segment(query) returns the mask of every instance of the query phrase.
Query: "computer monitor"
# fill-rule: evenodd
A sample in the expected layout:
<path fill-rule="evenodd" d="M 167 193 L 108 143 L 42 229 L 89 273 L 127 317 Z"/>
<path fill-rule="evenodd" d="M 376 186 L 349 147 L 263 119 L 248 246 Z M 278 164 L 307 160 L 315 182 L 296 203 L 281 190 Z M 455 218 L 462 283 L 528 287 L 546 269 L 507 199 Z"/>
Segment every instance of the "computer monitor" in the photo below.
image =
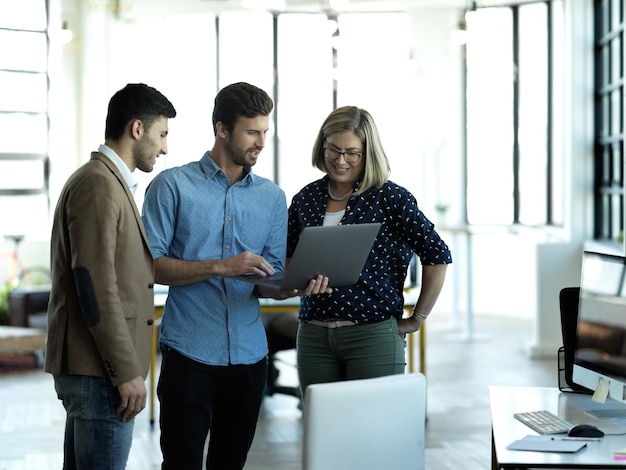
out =
<path fill-rule="evenodd" d="M 574 353 L 573 376 L 574 383 L 595 391 L 602 379 L 608 382 L 609 397 L 622 403 L 626 402 L 626 257 L 585 251 L 582 258 L 582 265 L 578 314 L 576 328 L 576 344 Z M 626 407 L 612 410 L 604 410 L 605 417 L 626 417 Z"/>

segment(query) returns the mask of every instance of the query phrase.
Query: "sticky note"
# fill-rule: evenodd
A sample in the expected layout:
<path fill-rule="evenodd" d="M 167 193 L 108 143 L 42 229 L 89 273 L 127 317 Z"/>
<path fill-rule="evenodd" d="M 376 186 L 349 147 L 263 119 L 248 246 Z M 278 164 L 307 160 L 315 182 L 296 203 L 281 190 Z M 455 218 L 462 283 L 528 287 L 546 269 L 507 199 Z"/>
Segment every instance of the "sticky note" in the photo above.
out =
<path fill-rule="evenodd" d="M 605 403 L 609 393 L 610 382 L 605 379 L 600 379 L 597 387 L 592 397 L 592 401 L 600 403 Z"/>
<path fill-rule="evenodd" d="M 623 448 L 614 452 L 615 454 L 624 455 L 626 458 L 626 448 Z"/>

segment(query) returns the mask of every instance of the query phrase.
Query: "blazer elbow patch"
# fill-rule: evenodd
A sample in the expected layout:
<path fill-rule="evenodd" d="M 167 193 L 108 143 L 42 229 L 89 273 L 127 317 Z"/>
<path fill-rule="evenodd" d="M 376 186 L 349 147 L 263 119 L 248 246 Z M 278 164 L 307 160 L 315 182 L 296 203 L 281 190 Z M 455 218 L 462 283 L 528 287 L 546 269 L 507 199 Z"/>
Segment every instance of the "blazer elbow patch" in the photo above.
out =
<path fill-rule="evenodd" d="M 100 320 L 100 314 L 96 298 L 95 291 L 90 273 L 87 268 L 81 267 L 75 267 L 74 272 L 75 280 L 79 301 L 83 315 L 89 328 L 96 326 Z"/>

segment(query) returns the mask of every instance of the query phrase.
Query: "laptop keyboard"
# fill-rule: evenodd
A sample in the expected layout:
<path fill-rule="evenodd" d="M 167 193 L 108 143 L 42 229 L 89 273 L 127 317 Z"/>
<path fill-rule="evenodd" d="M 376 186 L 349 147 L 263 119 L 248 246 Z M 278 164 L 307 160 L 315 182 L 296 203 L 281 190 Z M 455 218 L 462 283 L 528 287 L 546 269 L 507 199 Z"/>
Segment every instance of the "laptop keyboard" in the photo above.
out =
<path fill-rule="evenodd" d="M 571 424 L 548 411 L 544 410 L 537 411 L 514 413 L 514 417 L 535 431 L 540 434 L 550 434 L 567 433 L 572 426 Z"/>

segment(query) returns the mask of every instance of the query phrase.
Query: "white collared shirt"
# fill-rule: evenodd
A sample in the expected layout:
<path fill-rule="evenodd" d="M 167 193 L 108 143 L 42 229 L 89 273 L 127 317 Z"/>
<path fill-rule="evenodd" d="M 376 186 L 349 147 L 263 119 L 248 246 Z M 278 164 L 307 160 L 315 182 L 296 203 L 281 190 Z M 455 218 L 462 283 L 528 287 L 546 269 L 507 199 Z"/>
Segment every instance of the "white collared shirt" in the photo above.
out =
<path fill-rule="evenodd" d="M 116 152 L 106 145 L 105 144 L 101 144 L 98 149 L 98 151 L 108 157 L 116 166 L 120 171 L 125 181 L 129 187 L 134 196 L 138 186 L 138 182 L 124 161 L 118 156 Z"/>

